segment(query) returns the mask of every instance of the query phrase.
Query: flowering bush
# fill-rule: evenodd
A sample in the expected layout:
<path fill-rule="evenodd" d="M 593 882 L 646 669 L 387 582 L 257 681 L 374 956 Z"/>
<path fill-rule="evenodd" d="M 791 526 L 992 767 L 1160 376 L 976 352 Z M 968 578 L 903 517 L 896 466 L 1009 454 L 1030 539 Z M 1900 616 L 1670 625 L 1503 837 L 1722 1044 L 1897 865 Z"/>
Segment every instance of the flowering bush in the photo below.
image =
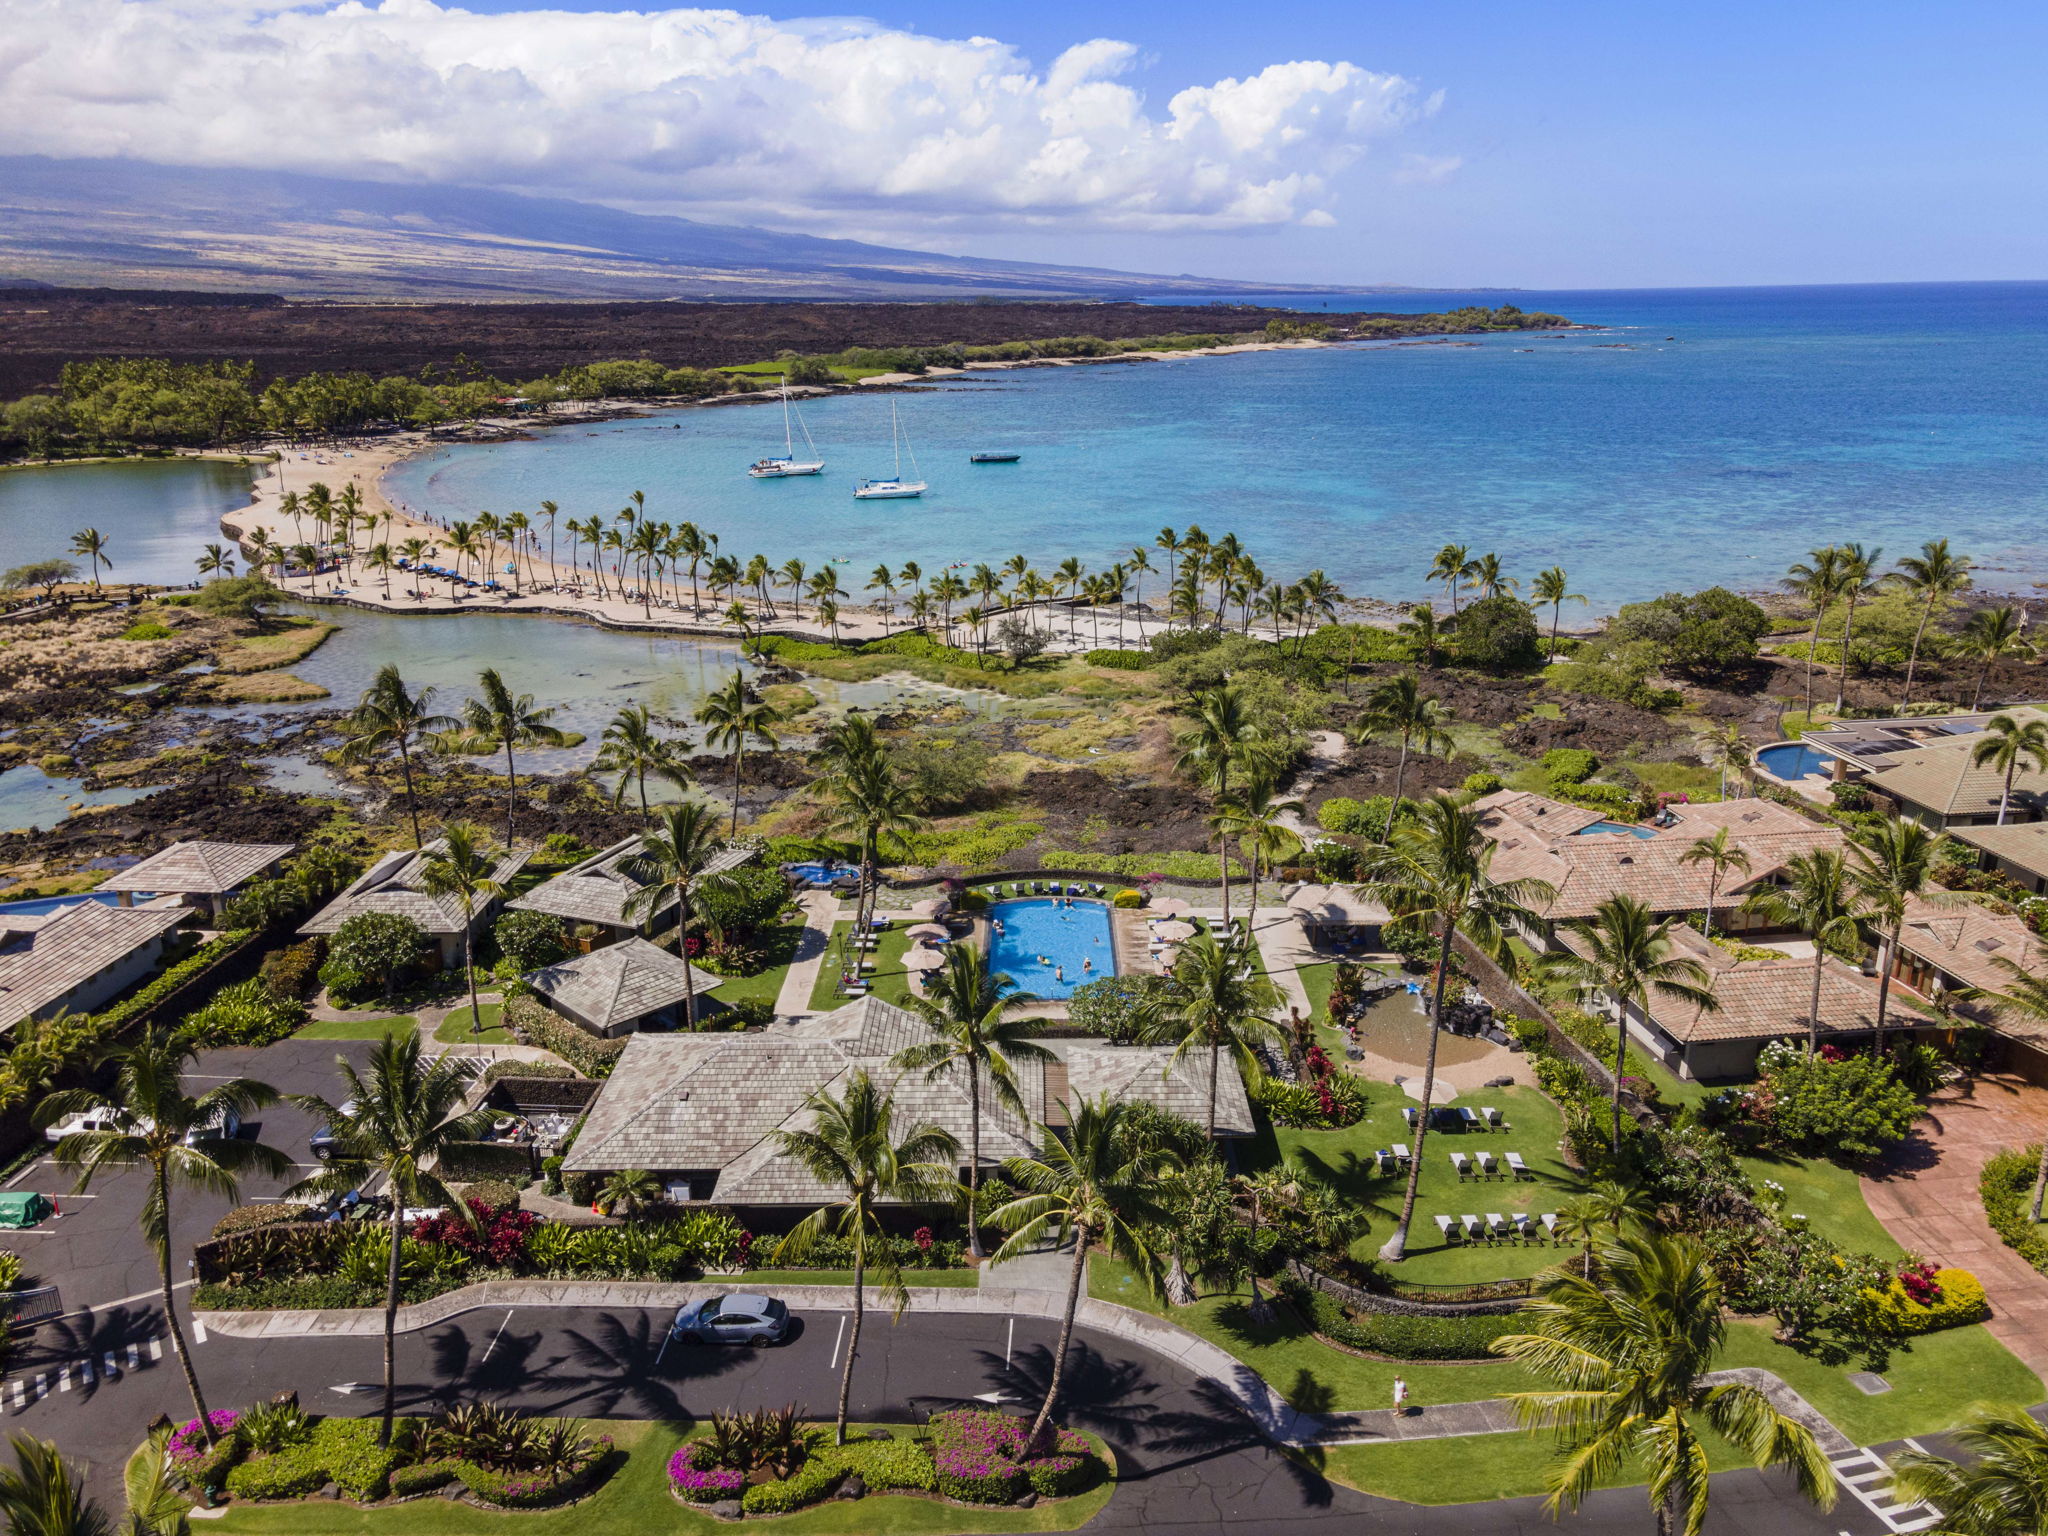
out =
<path fill-rule="evenodd" d="M 173 1462 L 181 1464 L 195 1461 L 207 1453 L 209 1447 L 196 1417 L 175 1430 L 169 1440 L 169 1454 Z M 207 1417 L 217 1437 L 226 1437 L 234 1431 L 240 1417 L 238 1410 L 214 1410 Z"/>
<path fill-rule="evenodd" d="M 1982 1284 L 1971 1272 L 1957 1268 L 1938 1268 L 1925 1262 L 1906 1267 L 1881 1290 L 1871 1289 L 1865 1292 L 1876 1330 L 1896 1336 L 1910 1336 L 1981 1321 L 1991 1312 Z"/>
<path fill-rule="evenodd" d="M 1079 1463 L 1096 1461 L 1086 1438 L 1071 1430 L 1057 1430 L 1045 1455 L 1027 1456 L 1028 1421 L 996 1411 L 964 1410 L 933 1415 L 929 1425 L 938 1492 L 963 1502 L 990 1504 L 1014 1502 L 1027 1488 L 1062 1497 L 1050 1490 L 1069 1488 L 1076 1491 L 1096 1474 Z"/>
<path fill-rule="evenodd" d="M 672 1490 L 680 1497 L 691 1502 L 710 1503 L 740 1497 L 745 1485 L 745 1475 L 737 1470 L 720 1467 L 701 1468 L 695 1465 L 697 1445 L 693 1444 L 678 1450 L 667 1465 Z"/>
<path fill-rule="evenodd" d="M 451 1248 L 499 1267 L 508 1266 L 524 1252 L 529 1236 L 539 1221 L 535 1213 L 515 1208 L 497 1208 L 471 1196 L 466 1203 L 477 1219 L 474 1227 L 451 1213 L 415 1222 L 411 1235 L 414 1242 Z"/>

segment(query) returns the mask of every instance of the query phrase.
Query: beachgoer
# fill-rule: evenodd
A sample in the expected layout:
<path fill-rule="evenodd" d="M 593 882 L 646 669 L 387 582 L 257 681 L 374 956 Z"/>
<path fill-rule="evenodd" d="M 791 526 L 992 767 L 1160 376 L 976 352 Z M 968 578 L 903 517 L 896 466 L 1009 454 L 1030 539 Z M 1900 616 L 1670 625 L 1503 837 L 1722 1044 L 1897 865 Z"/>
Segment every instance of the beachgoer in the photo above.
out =
<path fill-rule="evenodd" d="M 1057 982 L 1064 983 L 1064 965 L 1055 967 L 1055 978 Z"/>

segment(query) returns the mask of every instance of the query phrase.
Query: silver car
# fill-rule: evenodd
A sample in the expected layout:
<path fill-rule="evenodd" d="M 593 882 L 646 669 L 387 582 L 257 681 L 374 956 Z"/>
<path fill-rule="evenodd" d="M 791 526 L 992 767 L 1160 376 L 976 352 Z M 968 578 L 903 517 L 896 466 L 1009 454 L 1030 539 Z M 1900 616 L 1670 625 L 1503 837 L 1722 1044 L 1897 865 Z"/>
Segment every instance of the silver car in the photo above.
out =
<path fill-rule="evenodd" d="M 790 1325 L 789 1313 L 783 1302 L 759 1293 L 716 1296 L 677 1309 L 670 1337 L 681 1344 L 726 1343 L 765 1346 L 785 1339 Z"/>

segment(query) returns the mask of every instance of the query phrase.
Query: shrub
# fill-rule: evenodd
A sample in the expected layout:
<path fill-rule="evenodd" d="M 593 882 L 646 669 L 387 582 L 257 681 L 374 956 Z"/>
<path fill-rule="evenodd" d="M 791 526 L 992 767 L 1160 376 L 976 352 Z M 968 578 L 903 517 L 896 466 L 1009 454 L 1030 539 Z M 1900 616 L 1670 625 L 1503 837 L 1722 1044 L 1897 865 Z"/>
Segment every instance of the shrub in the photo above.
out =
<path fill-rule="evenodd" d="M 1703 678 L 1717 677 L 1756 658 L 1759 640 L 1770 631 L 1770 617 L 1755 603 L 1719 586 L 1692 593 L 1669 593 L 1647 602 L 1623 605 L 1610 627 L 1608 639 L 1619 647 L 1642 645 L 1661 667 Z"/>
<path fill-rule="evenodd" d="M 1332 1073 L 1315 1080 L 1297 1084 L 1269 1079 L 1252 1089 L 1252 1101 L 1267 1112 L 1276 1125 L 1288 1128 L 1330 1129 L 1353 1125 L 1366 1114 L 1368 1096 L 1356 1078 L 1348 1073 Z"/>
<path fill-rule="evenodd" d="M 371 986 L 390 992 L 398 974 L 416 964 L 428 946 L 426 931 L 412 919 L 392 913 L 368 912 L 352 916 L 341 925 L 329 944 L 327 961 L 319 976 L 332 995 L 339 980 L 350 995 L 358 995 Z"/>
<path fill-rule="evenodd" d="M 1350 1315 L 1328 1294 L 1292 1280 L 1281 1283 L 1283 1294 L 1316 1333 L 1347 1347 L 1400 1359 L 1427 1360 L 1474 1360 L 1491 1358 L 1490 1345 L 1494 1339 L 1525 1327 L 1514 1315 L 1440 1317 L 1368 1312 Z"/>
<path fill-rule="evenodd" d="M 302 1001 L 313 988 L 324 954 L 323 941 L 317 937 L 270 951 L 259 966 L 258 977 L 273 996 L 284 1001 Z"/>
<path fill-rule="evenodd" d="M 144 641 L 174 638 L 176 631 L 158 622 L 150 620 L 139 620 L 129 626 L 118 638 L 127 641 Z"/>
<path fill-rule="evenodd" d="M 1575 785 L 1584 783 L 1599 766 L 1597 754 L 1585 749 L 1560 747 L 1547 750 L 1540 764 L 1553 785 Z"/>
<path fill-rule="evenodd" d="M 1910 1336 L 1983 1321 L 1991 1314 L 1984 1287 L 1973 1273 L 1959 1268 L 1938 1268 L 1922 1265 L 1894 1276 L 1883 1292 L 1867 1291 L 1876 1330 L 1898 1336 Z M 1911 1293 L 1917 1288 L 1924 1300 Z"/>
<path fill-rule="evenodd" d="M 935 1414 L 930 1418 L 931 1448 L 937 1492 L 963 1502 L 985 1504 L 1012 1503 L 1028 1489 L 1053 1498 L 1079 1491 L 1101 1471 L 1100 1463 L 1085 1438 L 1070 1430 L 1057 1430 L 1049 1453 L 1027 1458 L 1028 1421 L 999 1411 L 960 1410 Z M 1096 1463 L 1091 1472 L 1077 1465 L 1082 1462 Z"/>
<path fill-rule="evenodd" d="M 1125 649 L 1097 649 L 1087 652 L 1084 658 L 1088 665 L 1112 669 L 1137 671 L 1149 669 L 1156 661 L 1148 652 Z"/>
<path fill-rule="evenodd" d="M 1891 1064 L 1865 1054 L 1833 1060 L 1808 1054 L 1798 1045 L 1779 1041 L 1759 1054 L 1760 1082 L 1751 1095 L 1752 1112 L 1779 1139 L 1797 1149 L 1832 1156 L 1877 1156 L 1906 1137 L 1921 1110 L 1913 1095 L 1897 1078 Z"/>
<path fill-rule="evenodd" d="M 1494 672 L 1535 666 L 1542 658 L 1537 625 L 1529 608 L 1516 598 L 1501 594 L 1480 599 L 1463 610 L 1452 632 L 1452 647 L 1458 659 L 1470 665 Z"/>
<path fill-rule="evenodd" d="M 543 911 L 505 911 L 494 923 L 492 933 L 501 955 L 512 962 L 520 973 L 530 972 L 555 963 L 564 958 L 568 951 L 566 928 L 559 918 Z"/>
<path fill-rule="evenodd" d="M 282 1202 L 238 1206 L 219 1218 L 210 1235 L 217 1239 L 240 1233 L 301 1220 L 308 1207 Z"/>
<path fill-rule="evenodd" d="M 756 1484 L 748 1488 L 742 1498 L 742 1508 L 747 1515 L 769 1515 L 789 1513 L 818 1502 L 834 1491 L 846 1473 L 827 1457 L 813 1455 L 789 1478 Z"/>
<path fill-rule="evenodd" d="M 519 1191 L 514 1185 L 506 1181 L 486 1179 L 469 1183 L 464 1190 L 464 1199 L 495 1211 L 515 1210 L 519 1208 Z"/>
<path fill-rule="evenodd" d="M 502 1019 L 520 1041 L 551 1051 L 589 1078 L 607 1078 L 626 1046 L 627 1039 L 603 1040 L 560 1018 L 534 998 L 514 998 L 504 1005 Z"/>
<path fill-rule="evenodd" d="M 1462 789 L 1469 794 L 1481 796 L 1494 793 L 1503 788 L 1503 781 L 1500 775 L 1489 770 L 1478 770 L 1468 775 L 1462 785 Z"/>
<path fill-rule="evenodd" d="M 1173 984 L 1169 978 L 1140 973 L 1100 977 L 1074 989 L 1069 1000 L 1069 1023 L 1077 1029 L 1101 1035 L 1113 1043 L 1125 1043 L 1137 1039 L 1150 1009 L 1171 992 Z"/>
<path fill-rule="evenodd" d="M 1145 898 L 1141 891 L 1130 888 L 1116 890 L 1112 897 L 1112 904 L 1119 909 L 1136 909 L 1143 906 Z"/>
<path fill-rule="evenodd" d="M 870 1493 L 936 1490 L 936 1471 L 932 1457 L 925 1443 L 911 1439 L 868 1440 L 855 1440 L 842 1447 L 826 1446 L 812 1453 L 843 1470 L 860 1475 Z"/>
<path fill-rule="evenodd" d="M 457 1480 L 460 1466 L 453 1461 L 439 1460 L 399 1468 L 392 1473 L 389 1480 L 390 1493 L 395 1497 L 408 1497 L 435 1491 Z"/>
<path fill-rule="evenodd" d="M 1979 1177 L 1980 1196 L 1991 1228 L 2012 1248 L 2037 1269 L 2048 1274 L 2048 1235 L 2030 1219 L 2030 1198 L 2043 1147 L 2038 1143 L 2024 1148 L 2002 1150 L 1988 1159 Z"/>
<path fill-rule="evenodd" d="M 713 1503 L 741 1496 L 746 1484 L 745 1474 L 735 1469 L 716 1467 L 701 1469 L 692 1464 L 693 1446 L 687 1445 L 674 1453 L 668 1465 L 669 1484 L 676 1495 L 690 1502 Z"/>
<path fill-rule="evenodd" d="M 307 1022 L 307 1009 L 300 1001 L 279 999 L 260 979 L 254 978 L 222 988 L 208 1003 L 185 1017 L 178 1031 L 201 1047 L 264 1046 L 289 1037 Z"/>

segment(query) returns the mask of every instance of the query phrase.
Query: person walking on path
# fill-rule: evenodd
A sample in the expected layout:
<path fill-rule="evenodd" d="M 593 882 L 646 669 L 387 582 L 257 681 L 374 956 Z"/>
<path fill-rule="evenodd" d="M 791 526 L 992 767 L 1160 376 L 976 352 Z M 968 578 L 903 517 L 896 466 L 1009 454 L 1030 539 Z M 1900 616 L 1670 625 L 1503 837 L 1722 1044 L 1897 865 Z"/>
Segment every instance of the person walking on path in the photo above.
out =
<path fill-rule="evenodd" d="M 1392 1386 L 1393 1409 L 1397 1416 L 1405 1416 L 1408 1387 L 1403 1377 L 1395 1376 Z"/>

